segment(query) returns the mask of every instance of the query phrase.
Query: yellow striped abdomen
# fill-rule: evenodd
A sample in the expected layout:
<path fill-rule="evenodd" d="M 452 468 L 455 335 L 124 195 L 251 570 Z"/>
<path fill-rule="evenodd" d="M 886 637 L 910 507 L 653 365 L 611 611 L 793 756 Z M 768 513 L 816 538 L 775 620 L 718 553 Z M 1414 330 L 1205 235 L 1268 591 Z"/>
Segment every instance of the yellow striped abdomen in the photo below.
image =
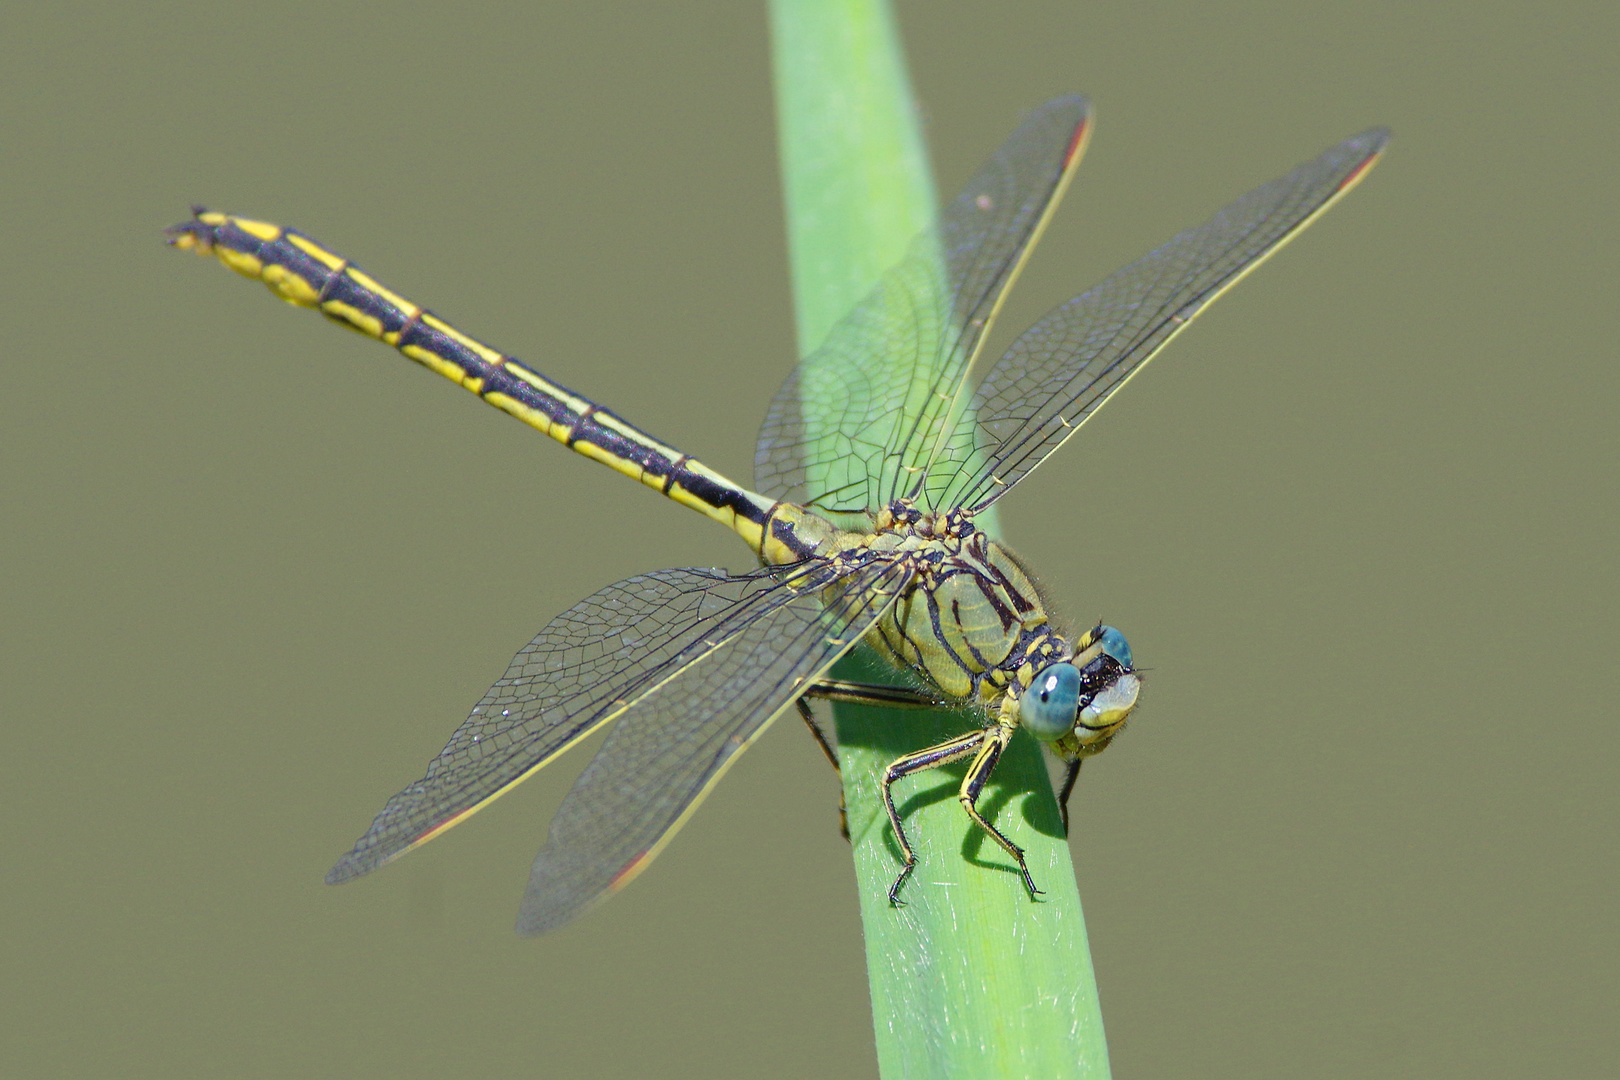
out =
<path fill-rule="evenodd" d="M 182 249 L 214 254 L 227 267 L 262 282 L 285 301 L 318 310 L 332 320 L 390 346 L 584 456 L 600 462 L 729 527 L 770 562 L 784 562 L 804 555 L 791 533 L 772 524 L 773 502 L 742 487 L 587 399 L 551 381 L 519 361 L 468 336 L 420 306 L 396 294 L 346 259 L 293 229 L 198 208 L 193 220 L 170 229 L 172 243 Z"/>

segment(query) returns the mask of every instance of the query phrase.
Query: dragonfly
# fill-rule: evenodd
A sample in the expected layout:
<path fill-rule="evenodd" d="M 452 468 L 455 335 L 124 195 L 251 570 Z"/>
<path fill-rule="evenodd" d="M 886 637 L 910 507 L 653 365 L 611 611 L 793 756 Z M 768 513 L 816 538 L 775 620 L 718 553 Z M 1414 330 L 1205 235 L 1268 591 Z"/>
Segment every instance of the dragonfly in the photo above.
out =
<path fill-rule="evenodd" d="M 900 779 L 953 762 L 968 762 L 958 795 L 965 814 L 1016 862 L 1029 895 L 1039 894 L 1019 846 L 977 811 L 976 800 L 1017 730 L 1029 731 L 1065 764 L 1064 812 L 1082 761 L 1109 746 L 1137 705 L 1142 683 L 1126 638 L 1110 625 L 1066 633 L 1018 559 L 974 522 L 1061 445 L 1215 299 L 1319 217 L 1368 173 L 1387 144 L 1387 130 L 1364 131 L 1248 194 L 1038 320 L 974 384 L 970 376 L 990 325 L 1075 171 L 1092 128 L 1087 100 L 1070 95 L 1036 108 L 874 288 L 790 374 L 771 404 L 757 442 L 754 488 L 747 488 L 392 291 L 347 259 L 294 229 L 198 207 L 169 239 L 267 285 L 277 296 L 382 342 L 568 447 L 732 529 L 759 561 L 749 572 L 680 567 L 635 576 L 597 591 L 548 623 L 480 700 L 421 778 L 397 793 L 326 877 L 334 885 L 365 874 L 446 832 L 608 723 L 614 725 L 554 817 L 521 903 L 518 932 L 537 935 L 569 921 L 646 869 L 734 761 L 778 716 L 797 708 L 837 767 L 806 699 L 967 708 L 978 720 L 963 735 L 897 758 L 881 774 L 883 801 L 901 856 L 889 900 L 894 902 L 918 861 L 891 792 Z M 862 641 L 895 668 L 897 686 L 835 680 L 831 666 Z"/>

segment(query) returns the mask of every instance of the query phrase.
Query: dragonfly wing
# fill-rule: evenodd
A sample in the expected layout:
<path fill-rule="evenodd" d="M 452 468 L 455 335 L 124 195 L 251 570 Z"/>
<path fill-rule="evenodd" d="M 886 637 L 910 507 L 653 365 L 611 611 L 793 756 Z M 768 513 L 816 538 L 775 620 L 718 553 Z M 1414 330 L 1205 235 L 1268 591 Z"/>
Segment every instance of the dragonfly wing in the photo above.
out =
<path fill-rule="evenodd" d="M 634 577 L 605 588 L 553 619 L 514 659 L 505 675 L 485 694 L 421 778 L 391 798 L 365 834 L 326 876 L 333 885 L 366 873 L 442 833 L 510 789 L 603 724 L 625 713 L 681 672 L 785 605 L 802 606 L 802 588 L 815 588 L 837 577 L 829 567 L 766 568 L 740 577 L 709 569 L 671 569 Z"/>
<path fill-rule="evenodd" d="M 664 847 L 738 755 L 815 680 L 868 631 L 907 583 L 908 573 L 893 563 L 878 563 L 779 606 L 750 623 L 701 662 L 689 666 L 645 697 L 612 728 L 596 757 L 579 778 L 552 821 L 547 842 L 535 860 L 517 923 L 520 934 L 540 934 L 561 925 L 636 876 Z"/>
<path fill-rule="evenodd" d="M 1374 164 L 1388 140 L 1388 131 L 1376 129 L 1354 136 L 1283 177 L 1242 196 L 1201 226 L 1182 232 L 1165 245 L 1109 277 L 1102 284 L 1059 307 L 1024 333 L 988 373 L 944 453 L 929 468 L 929 487 L 936 504 L 982 509 L 1027 475 L 1201 311 L 1341 198 Z"/>
<path fill-rule="evenodd" d="M 927 462 L 953 427 L 966 398 L 961 388 L 985 330 L 1076 167 L 1088 132 L 1088 105 L 1082 97 L 1066 97 L 1050 101 L 1032 113 L 940 216 L 938 225 L 916 238 L 903 261 L 887 273 L 870 294 L 830 332 L 825 344 L 798 364 L 771 404 L 756 449 L 756 488 L 764 494 L 833 513 L 860 513 L 915 491 Z"/>

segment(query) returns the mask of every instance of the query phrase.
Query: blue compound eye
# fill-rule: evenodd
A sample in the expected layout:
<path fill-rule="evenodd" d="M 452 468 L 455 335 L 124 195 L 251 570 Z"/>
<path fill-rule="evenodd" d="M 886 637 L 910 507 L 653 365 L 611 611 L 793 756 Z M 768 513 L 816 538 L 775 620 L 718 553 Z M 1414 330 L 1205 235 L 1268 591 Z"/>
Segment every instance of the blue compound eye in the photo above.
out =
<path fill-rule="evenodd" d="M 1103 651 L 1114 659 L 1126 670 L 1133 669 L 1131 648 L 1123 635 L 1116 629 L 1110 626 L 1102 626 L 1098 639 Z"/>
<path fill-rule="evenodd" d="M 1080 672 L 1073 664 L 1062 662 L 1050 665 L 1037 674 L 1031 686 L 1019 698 L 1019 723 L 1040 740 L 1051 742 L 1073 731 L 1078 711 L 1081 680 Z"/>

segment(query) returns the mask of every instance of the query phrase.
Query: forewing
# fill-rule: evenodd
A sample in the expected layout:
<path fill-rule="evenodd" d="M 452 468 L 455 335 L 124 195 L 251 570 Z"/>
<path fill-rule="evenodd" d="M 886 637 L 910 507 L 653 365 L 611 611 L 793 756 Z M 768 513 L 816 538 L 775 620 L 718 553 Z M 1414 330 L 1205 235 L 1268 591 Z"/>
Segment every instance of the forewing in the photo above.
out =
<path fill-rule="evenodd" d="M 370 871 L 457 824 L 524 779 L 604 723 L 620 715 L 683 670 L 784 605 L 801 602 L 789 580 L 804 569 L 769 568 L 739 577 L 711 569 L 671 569 L 634 577 L 605 588 L 553 619 L 513 660 L 506 674 L 487 692 L 420 779 L 392 797 L 366 833 L 326 876 L 328 883 L 337 884 Z"/>
<path fill-rule="evenodd" d="M 940 216 L 938 225 L 915 239 L 907 255 L 831 333 L 821 347 L 798 364 L 771 404 L 756 448 L 756 487 L 761 493 L 834 513 L 859 513 L 914 491 L 923 467 L 953 427 L 967 396 L 960 390 L 986 328 L 1078 162 L 1088 129 L 1086 100 L 1070 96 L 1048 102 L 1031 114 Z"/>
<path fill-rule="evenodd" d="M 932 504 L 980 509 L 992 503 L 1056 449 L 1133 374 L 1222 293 L 1319 216 L 1366 174 L 1387 142 L 1388 132 L 1377 128 L 1347 140 L 1287 175 L 1243 196 L 1202 225 L 1182 233 L 1142 259 L 1113 274 L 1100 285 L 1054 310 L 1022 335 L 988 373 L 944 453 L 930 466 L 928 483 Z"/>
<path fill-rule="evenodd" d="M 685 669 L 642 700 L 611 729 L 599 753 L 578 780 L 552 821 L 547 843 L 536 858 L 518 920 L 519 933 L 539 934 L 567 922 L 595 901 L 622 887 L 657 855 L 738 755 L 816 679 L 869 630 L 907 582 L 907 572 L 895 563 L 877 563 L 801 596 L 753 621 L 720 649 Z"/>

